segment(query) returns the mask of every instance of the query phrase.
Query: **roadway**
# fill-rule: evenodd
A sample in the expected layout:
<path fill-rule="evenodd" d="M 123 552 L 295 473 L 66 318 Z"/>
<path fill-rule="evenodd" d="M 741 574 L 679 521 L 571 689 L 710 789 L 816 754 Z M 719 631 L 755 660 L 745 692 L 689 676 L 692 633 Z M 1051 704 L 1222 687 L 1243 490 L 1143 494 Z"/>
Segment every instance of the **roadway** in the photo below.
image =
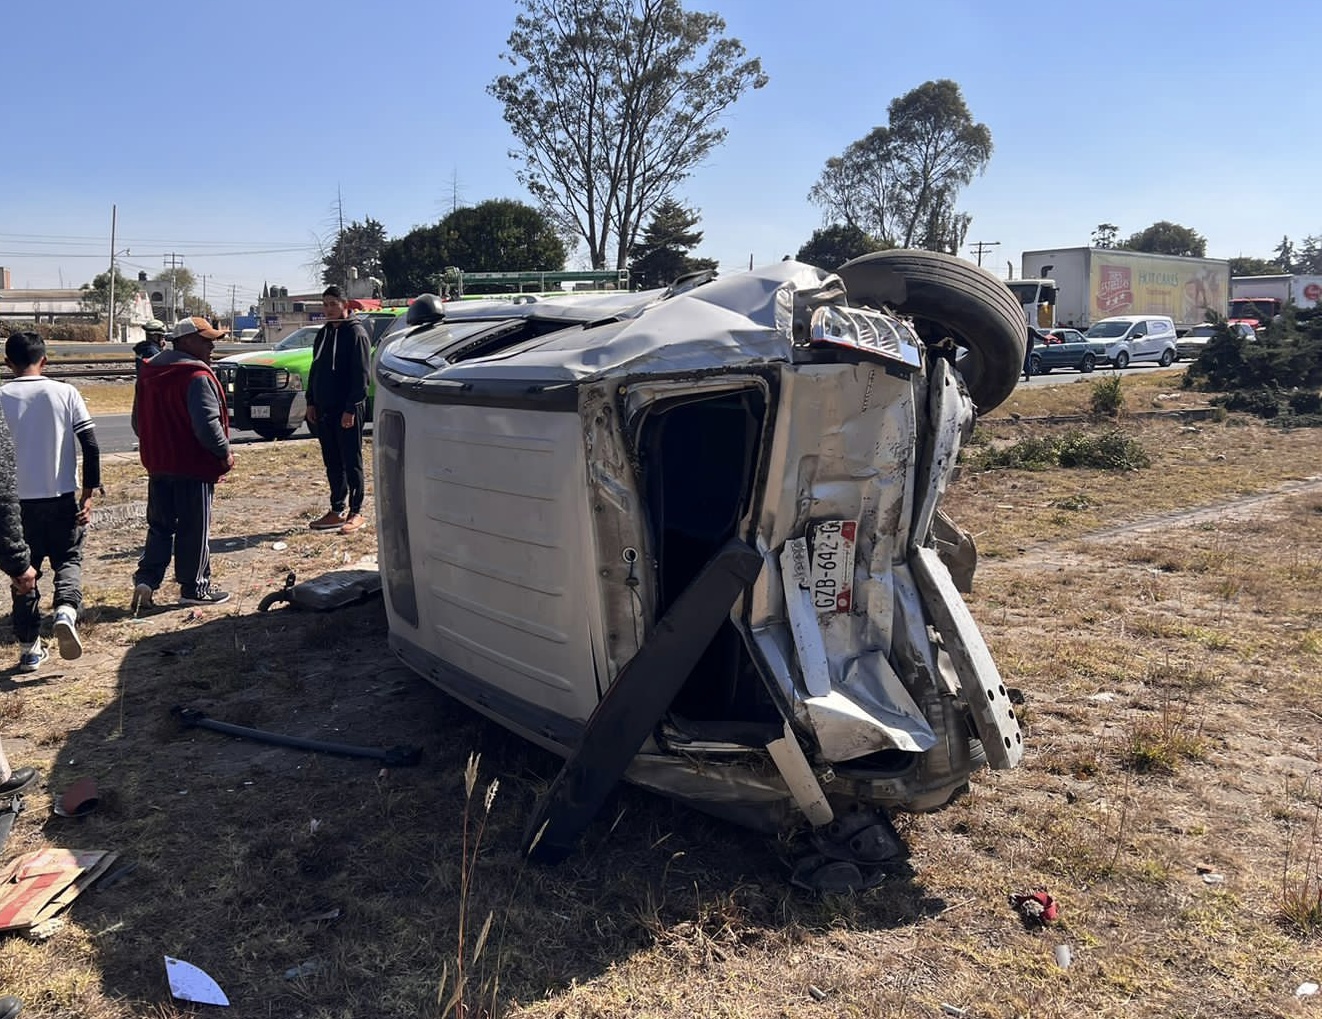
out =
<path fill-rule="evenodd" d="M 137 439 L 132 430 L 130 414 L 107 414 L 94 416 L 99 449 L 104 453 L 123 452 L 130 452 L 137 450 Z M 231 435 L 231 444 L 237 446 L 268 442 L 250 431 L 234 431 Z M 301 428 L 294 436 L 281 441 L 292 442 L 309 440 L 313 438 L 305 429 Z M 370 435 L 370 424 L 367 429 Z"/>

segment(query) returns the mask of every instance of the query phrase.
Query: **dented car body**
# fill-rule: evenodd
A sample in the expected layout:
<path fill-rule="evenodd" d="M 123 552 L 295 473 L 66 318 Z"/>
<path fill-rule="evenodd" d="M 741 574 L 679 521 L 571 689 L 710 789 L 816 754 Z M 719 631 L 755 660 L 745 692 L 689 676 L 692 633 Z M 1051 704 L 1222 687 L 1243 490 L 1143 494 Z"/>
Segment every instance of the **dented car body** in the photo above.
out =
<path fill-rule="evenodd" d="M 1024 358 L 1021 312 L 1003 285 L 965 262 L 929 253 L 884 252 L 829 272 L 789 261 L 717 281 L 695 280 L 663 291 L 575 296 L 519 304 L 418 302 L 407 329 L 386 340 L 376 360 L 376 493 L 391 648 L 443 690 L 579 767 L 569 789 L 549 793 L 538 832 L 578 811 L 560 840 L 568 843 L 593 810 L 593 793 L 621 777 L 748 826 L 775 831 L 805 820 L 819 829 L 860 808 L 926 810 L 948 803 L 981 764 L 1013 768 L 1022 753 L 1021 735 L 1001 677 L 958 591 L 972 575 L 972 543 L 938 508 L 980 402 L 985 410 L 1012 390 Z"/>

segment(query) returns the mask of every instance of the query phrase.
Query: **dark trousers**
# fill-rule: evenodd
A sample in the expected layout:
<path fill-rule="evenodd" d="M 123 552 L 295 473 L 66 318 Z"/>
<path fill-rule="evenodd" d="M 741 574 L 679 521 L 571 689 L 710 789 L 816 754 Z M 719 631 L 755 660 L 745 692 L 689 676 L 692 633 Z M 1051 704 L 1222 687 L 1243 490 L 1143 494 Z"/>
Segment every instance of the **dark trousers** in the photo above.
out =
<path fill-rule="evenodd" d="M 364 475 L 362 446 L 365 406 L 355 407 L 355 423 L 350 429 L 341 427 L 342 411 L 326 412 L 318 408 L 316 428 L 330 489 L 331 508 L 338 513 L 343 513 L 347 505 L 349 514 L 360 513 L 364 498 Z"/>
<path fill-rule="evenodd" d="M 148 483 L 147 516 L 148 530 L 145 547 L 133 579 L 135 584 L 147 584 L 155 591 L 161 584 L 173 557 L 176 577 L 184 597 L 195 597 L 209 590 L 211 573 L 209 547 L 209 535 L 214 484 L 196 479 L 173 476 L 150 476 Z"/>
<path fill-rule="evenodd" d="M 54 574 L 53 606 L 69 605 L 78 611 L 82 602 L 80 583 L 84 529 L 77 521 L 78 508 L 75 495 L 71 493 L 57 497 L 20 501 L 24 538 L 29 547 L 32 565 L 36 568 L 40 580 L 42 562 L 48 559 Z M 31 643 L 38 638 L 41 620 L 40 591 L 35 588 L 30 594 L 13 596 L 13 624 L 16 637 L 23 643 Z"/>

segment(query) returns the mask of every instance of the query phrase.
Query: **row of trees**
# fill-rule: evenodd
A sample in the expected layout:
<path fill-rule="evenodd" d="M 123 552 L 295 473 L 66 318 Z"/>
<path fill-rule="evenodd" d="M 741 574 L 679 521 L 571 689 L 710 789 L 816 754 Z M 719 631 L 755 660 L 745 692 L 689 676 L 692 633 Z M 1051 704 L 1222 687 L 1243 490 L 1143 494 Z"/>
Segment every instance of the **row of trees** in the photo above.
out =
<path fill-rule="evenodd" d="M 1206 255 L 1207 240 L 1194 229 L 1167 221 L 1160 221 L 1122 241 L 1118 239 L 1119 227 L 1110 223 L 1099 224 L 1090 237 L 1092 246 L 1102 248 L 1119 248 L 1153 253 L 1199 257 Z M 1274 250 L 1271 257 L 1239 256 L 1229 259 L 1232 276 L 1284 274 L 1322 274 L 1322 235 L 1307 236 L 1298 247 L 1286 235 Z"/>
<path fill-rule="evenodd" d="M 453 266 L 468 272 L 563 270 L 567 256 L 566 238 L 549 216 L 525 203 L 508 199 L 492 199 L 471 207 L 457 208 L 435 224 L 416 227 L 399 238 L 388 239 L 382 224 L 372 218 L 353 222 L 339 231 L 322 260 L 322 282 L 344 282 L 350 267 L 384 280 L 387 295 L 398 297 L 440 291 L 445 270 Z M 643 288 L 665 285 L 686 273 L 717 266 L 715 261 L 689 255 L 702 241 L 698 214 L 669 198 L 653 209 L 649 222 L 629 248 L 627 263 L 633 285 Z"/>

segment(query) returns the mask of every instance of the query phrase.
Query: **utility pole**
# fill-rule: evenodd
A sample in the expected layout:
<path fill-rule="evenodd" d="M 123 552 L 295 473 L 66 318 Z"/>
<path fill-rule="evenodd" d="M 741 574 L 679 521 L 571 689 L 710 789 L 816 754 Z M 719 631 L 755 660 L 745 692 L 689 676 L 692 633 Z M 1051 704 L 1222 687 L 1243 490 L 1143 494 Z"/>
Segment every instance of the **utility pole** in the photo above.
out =
<path fill-rule="evenodd" d="M 172 274 L 171 279 L 171 291 L 172 295 L 171 306 L 172 325 L 177 323 L 179 315 L 179 287 L 177 274 Z M 184 257 L 172 252 L 163 256 L 163 266 L 174 271 L 184 267 Z"/>
<path fill-rule="evenodd" d="M 202 299 L 203 305 L 206 305 L 206 281 L 209 276 L 215 274 L 198 274 L 202 282 Z"/>
<path fill-rule="evenodd" d="M 236 314 L 235 307 L 237 284 L 231 284 L 231 305 L 230 328 L 232 336 L 238 334 L 234 327 Z"/>
<path fill-rule="evenodd" d="M 1000 242 L 984 242 L 980 241 L 974 243 L 971 247 L 975 254 L 977 259 L 977 264 L 980 268 L 983 263 L 983 259 L 984 255 L 989 254 L 994 247 L 999 246 Z"/>
<path fill-rule="evenodd" d="M 117 206 L 112 203 L 112 226 L 110 250 L 109 291 L 107 342 L 114 342 L 114 324 L 115 268 L 115 240 L 117 213 Z"/>

